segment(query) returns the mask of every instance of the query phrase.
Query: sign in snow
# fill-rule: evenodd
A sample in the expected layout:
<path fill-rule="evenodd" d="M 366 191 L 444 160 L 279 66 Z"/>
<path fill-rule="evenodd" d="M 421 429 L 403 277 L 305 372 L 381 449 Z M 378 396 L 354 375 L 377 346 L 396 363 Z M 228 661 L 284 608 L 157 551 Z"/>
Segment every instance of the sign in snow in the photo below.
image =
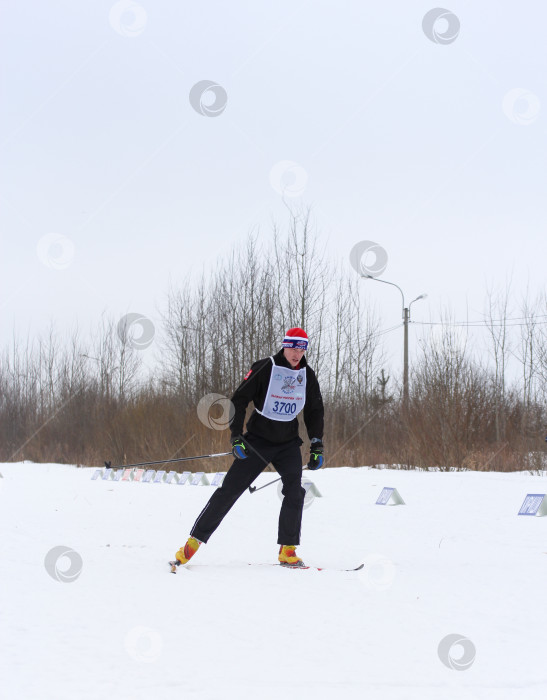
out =
<path fill-rule="evenodd" d="M 182 485 L 186 484 L 192 472 L 186 471 L 179 476 L 178 485 Z"/>
<path fill-rule="evenodd" d="M 162 483 L 183 485 L 187 483 L 194 486 L 201 485 L 211 485 L 208 479 L 203 472 L 193 473 L 187 470 L 181 474 L 177 472 L 173 471 L 168 472 L 164 470 L 157 471 L 153 469 L 133 468 L 122 468 L 116 469 L 110 468 L 104 469 L 98 468 L 92 474 L 91 479 L 96 480 L 100 479 L 104 480 L 121 481 L 132 481 L 144 483 Z M 221 486 L 227 473 L 225 472 L 215 473 L 212 483 L 213 486 L 217 487 Z M 311 483 L 309 482 L 313 488 L 311 493 L 314 495 L 321 495 Z M 310 487 L 303 482 L 307 492 Z"/>
<path fill-rule="evenodd" d="M 518 515 L 543 516 L 547 515 L 547 503 L 546 494 L 527 494 L 520 508 Z"/>
<path fill-rule="evenodd" d="M 376 502 L 377 505 L 404 505 L 405 503 L 396 488 L 390 487 L 384 487 L 378 498 Z"/>
<path fill-rule="evenodd" d="M 224 478 L 227 474 L 223 472 L 220 473 L 216 473 L 211 483 L 212 486 L 216 486 L 219 487 L 222 485 Z"/>
<path fill-rule="evenodd" d="M 306 497 L 311 495 L 319 497 L 322 497 L 322 495 L 316 486 L 312 481 L 306 479 L 302 479 L 302 486 L 306 492 Z"/>

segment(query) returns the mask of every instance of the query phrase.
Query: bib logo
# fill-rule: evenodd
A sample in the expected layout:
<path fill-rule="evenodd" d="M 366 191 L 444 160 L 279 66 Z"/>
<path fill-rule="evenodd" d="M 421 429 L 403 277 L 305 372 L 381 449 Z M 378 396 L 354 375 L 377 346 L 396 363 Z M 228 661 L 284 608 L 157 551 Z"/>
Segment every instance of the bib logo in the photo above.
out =
<path fill-rule="evenodd" d="M 287 376 L 289 377 L 285 377 L 281 389 L 285 394 L 289 394 L 293 392 L 295 388 L 295 378 L 293 377 Z"/>
<path fill-rule="evenodd" d="M 299 385 L 301 385 L 303 381 L 303 376 L 299 374 L 297 377 L 297 381 Z"/>

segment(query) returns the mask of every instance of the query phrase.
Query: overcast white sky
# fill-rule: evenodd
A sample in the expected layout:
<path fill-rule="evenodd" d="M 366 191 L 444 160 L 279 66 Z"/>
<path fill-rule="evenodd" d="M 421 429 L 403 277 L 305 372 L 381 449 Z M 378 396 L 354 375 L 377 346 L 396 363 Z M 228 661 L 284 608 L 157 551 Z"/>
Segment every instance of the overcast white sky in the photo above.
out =
<path fill-rule="evenodd" d="M 23 336 L 40 334 L 53 319 L 60 330 L 94 325 L 105 309 L 115 317 L 137 311 L 156 321 L 169 284 L 226 254 L 256 226 L 268 237 L 273 219 L 283 226 L 287 212 L 279 192 L 283 186 L 290 204 L 309 206 L 332 255 L 349 264 L 349 251 L 360 240 L 376 241 L 389 253 L 383 278 L 401 285 L 408 301 L 424 291 L 430 296 L 412 307 L 413 320 L 436 320 L 440 308 L 450 303 L 458 317 L 481 318 L 487 284 L 501 286 L 512 275 L 515 305 L 527 286 L 534 293 L 545 287 L 546 237 L 547 88 L 546 9 L 541 0 L 448 2 L 449 15 L 433 24 L 438 42 L 427 36 L 421 23 L 436 3 L 401 0 L 389 3 L 339 0 L 214 1 L 151 0 L 3 1 L 0 39 L 2 59 L 1 140 L 1 347 L 10 341 L 14 329 Z M 386 328 L 400 321 L 400 295 L 395 289 L 371 281 L 363 283 Z M 216 117 L 199 114 L 189 101 L 191 87 L 206 79 L 219 85 Z M 211 105 L 213 93 L 204 93 L 203 108 Z M 222 88 L 228 99 L 222 112 Z"/>

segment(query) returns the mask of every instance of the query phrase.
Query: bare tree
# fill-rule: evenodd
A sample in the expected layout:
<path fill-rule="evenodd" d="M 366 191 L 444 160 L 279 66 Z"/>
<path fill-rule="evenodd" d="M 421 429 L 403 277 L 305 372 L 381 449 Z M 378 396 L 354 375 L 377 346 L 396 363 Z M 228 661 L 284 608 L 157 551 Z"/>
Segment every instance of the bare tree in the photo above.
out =
<path fill-rule="evenodd" d="M 510 294 L 510 281 L 503 291 L 495 295 L 492 289 L 487 290 L 486 326 L 489 332 L 491 343 L 491 350 L 494 361 L 494 388 L 496 400 L 496 414 L 495 419 L 496 441 L 499 442 L 505 439 L 506 416 L 504 411 L 506 387 L 506 369 L 508 356 L 511 350 L 511 344 L 508 334 L 507 323 Z"/>
<path fill-rule="evenodd" d="M 543 292 L 539 304 L 539 314 L 542 318 L 542 322 L 541 326 L 538 324 L 536 361 L 534 363 L 535 372 L 538 379 L 538 396 L 544 403 L 547 402 L 547 326 L 546 322 L 547 318 L 547 292 Z"/>
<path fill-rule="evenodd" d="M 452 324 L 450 317 L 445 317 L 443 325 L 433 331 L 427 343 L 422 340 L 420 355 L 413 370 L 413 390 L 411 395 L 409 425 L 411 459 L 420 465 L 458 466 L 462 464 L 466 451 L 470 449 L 480 437 L 481 431 L 487 431 L 490 412 L 486 410 L 489 393 L 486 386 L 485 370 L 469 355 L 466 333 Z"/>
<path fill-rule="evenodd" d="M 528 422 L 530 417 L 530 413 L 534 399 L 534 389 L 535 381 L 538 369 L 536 365 L 536 356 L 538 336 L 538 322 L 536 309 L 540 306 L 536 301 L 535 307 L 530 303 L 528 291 L 522 303 L 522 312 L 523 322 L 520 326 L 520 359 L 522 366 L 522 398 L 523 402 L 522 421 L 521 427 L 524 433 L 528 428 Z"/>
<path fill-rule="evenodd" d="M 325 259 L 325 252 L 320 252 L 317 236 L 313 230 L 309 208 L 299 214 L 291 211 L 289 221 L 289 233 L 283 244 L 280 239 L 279 230 L 274 226 L 273 236 L 276 282 L 276 299 L 280 323 L 280 332 L 289 327 L 294 326 L 305 328 L 312 339 L 309 350 L 310 363 L 317 368 L 317 373 L 321 375 L 321 366 L 323 333 L 326 311 L 326 290 L 331 271 Z"/>

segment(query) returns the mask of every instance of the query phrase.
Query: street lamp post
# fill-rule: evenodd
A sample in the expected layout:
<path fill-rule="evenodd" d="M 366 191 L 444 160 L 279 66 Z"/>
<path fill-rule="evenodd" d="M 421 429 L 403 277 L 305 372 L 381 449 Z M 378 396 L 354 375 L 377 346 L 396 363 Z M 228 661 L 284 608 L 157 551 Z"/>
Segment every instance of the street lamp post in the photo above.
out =
<path fill-rule="evenodd" d="M 408 349 L 409 345 L 408 338 L 408 327 L 410 320 L 410 307 L 414 302 L 427 297 L 427 294 L 422 294 L 412 300 L 408 306 L 405 306 L 404 294 L 402 290 L 397 284 L 369 275 L 362 275 L 365 279 L 369 279 L 391 285 L 397 288 L 401 294 L 402 300 L 402 316 L 404 328 L 403 376 L 403 407 L 406 415 L 408 410 L 409 398 L 409 370 Z"/>

